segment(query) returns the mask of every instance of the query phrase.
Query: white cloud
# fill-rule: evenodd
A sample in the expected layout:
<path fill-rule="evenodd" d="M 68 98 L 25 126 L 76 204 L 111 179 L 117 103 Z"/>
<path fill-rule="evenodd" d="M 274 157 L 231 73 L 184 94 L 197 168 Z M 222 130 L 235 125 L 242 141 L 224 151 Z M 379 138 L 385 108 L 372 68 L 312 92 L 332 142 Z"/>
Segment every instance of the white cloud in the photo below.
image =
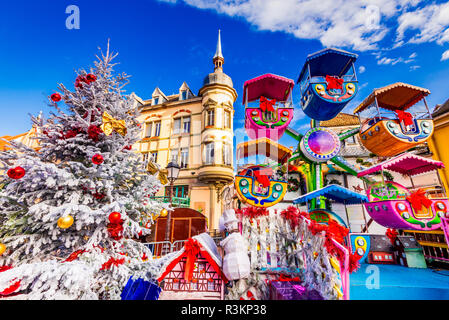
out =
<path fill-rule="evenodd" d="M 449 50 L 447 50 L 442 54 L 441 59 L 441 61 L 444 61 L 449 59 Z"/>
<path fill-rule="evenodd" d="M 367 1 L 351 0 L 321 0 L 318 6 L 316 0 L 207 0 L 184 0 L 185 3 L 198 8 L 215 10 L 216 12 L 234 17 L 242 17 L 260 30 L 281 31 L 289 33 L 301 39 L 317 39 L 325 46 L 347 47 L 362 51 L 377 49 L 380 41 L 384 39 L 389 30 L 385 20 L 391 19 L 399 13 L 417 4 L 417 0 L 371 0 Z"/>
<path fill-rule="evenodd" d="M 391 58 L 383 57 L 377 61 L 377 64 L 380 65 L 395 65 L 400 62 L 404 62 L 404 59 L 400 57 L 398 58 Z"/>
<path fill-rule="evenodd" d="M 422 67 L 418 65 L 413 65 L 409 67 L 410 71 L 414 71 Z"/>
<path fill-rule="evenodd" d="M 359 74 L 361 74 L 365 72 L 366 71 L 366 67 L 364 66 L 360 66 L 358 70 Z"/>
<path fill-rule="evenodd" d="M 439 45 L 449 41 L 449 2 L 446 3 L 438 4 L 430 4 L 417 10 L 405 12 L 398 17 L 398 26 L 396 32 L 396 42 L 423 43 L 436 41 Z M 412 32 L 408 40 L 405 40 L 406 36 L 406 32 Z"/>
<path fill-rule="evenodd" d="M 409 59 L 413 59 L 417 57 L 417 53 L 415 52 L 413 52 L 409 57 Z"/>

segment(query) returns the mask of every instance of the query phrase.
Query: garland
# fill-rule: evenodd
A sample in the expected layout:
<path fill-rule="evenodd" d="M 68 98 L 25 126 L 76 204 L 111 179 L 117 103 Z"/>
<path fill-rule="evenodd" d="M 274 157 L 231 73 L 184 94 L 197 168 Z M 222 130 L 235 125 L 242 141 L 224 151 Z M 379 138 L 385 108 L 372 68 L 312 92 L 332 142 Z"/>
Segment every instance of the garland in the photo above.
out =
<path fill-rule="evenodd" d="M 300 186 L 300 181 L 298 179 L 291 177 L 288 180 L 288 191 L 291 192 L 295 192 L 299 190 Z"/>

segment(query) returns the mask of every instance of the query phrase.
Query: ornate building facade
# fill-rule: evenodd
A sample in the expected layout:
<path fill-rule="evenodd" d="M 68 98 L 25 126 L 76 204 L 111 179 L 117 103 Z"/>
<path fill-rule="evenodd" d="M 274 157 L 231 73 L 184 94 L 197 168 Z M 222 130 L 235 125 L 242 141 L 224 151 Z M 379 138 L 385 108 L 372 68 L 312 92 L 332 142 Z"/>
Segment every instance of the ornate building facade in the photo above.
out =
<path fill-rule="evenodd" d="M 216 52 L 213 58 L 214 71 L 204 78 L 203 85 L 199 90 L 198 94 L 194 94 L 185 81 L 182 83 L 177 94 L 166 96 L 159 87 L 154 90 L 150 99 L 144 100 L 134 94 L 135 99 L 139 106 L 141 114 L 138 119 L 143 124 L 142 139 L 132 148 L 141 154 L 144 161 L 152 160 L 161 168 L 165 168 L 169 162 L 174 161 L 180 165 L 181 169 L 178 179 L 174 182 L 174 197 L 184 200 L 183 205 L 199 211 L 207 217 L 209 230 L 218 229 L 218 220 L 223 210 L 222 201 L 220 194 L 224 186 L 232 183 L 234 178 L 233 159 L 233 120 L 234 112 L 233 105 L 238 97 L 231 78 L 223 72 L 224 59 L 221 46 L 221 38 L 219 34 Z M 155 196 L 167 196 L 169 186 L 167 186 Z"/>

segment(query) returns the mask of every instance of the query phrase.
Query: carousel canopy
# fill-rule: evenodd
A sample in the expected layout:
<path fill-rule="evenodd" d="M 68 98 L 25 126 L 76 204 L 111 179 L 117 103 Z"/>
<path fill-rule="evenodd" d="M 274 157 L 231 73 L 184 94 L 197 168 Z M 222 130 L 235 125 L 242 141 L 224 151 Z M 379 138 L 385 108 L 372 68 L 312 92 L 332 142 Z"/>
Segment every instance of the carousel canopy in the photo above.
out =
<path fill-rule="evenodd" d="M 243 103 L 245 105 L 246 99 L 250 102 L 257 100 L 262 96 L 266 98 L 272 99 L 276 99 L 276 101 L 285 102 L 288 98 L 295 84 L 294 80 L 290 79 L 280 76 L 272 74 L 266 74 L 247 81 L 244 83 L 243 94 Z"/>
<path fill-rule="evenodd" d="M 308 56 L 299 76 L 297 83 L 300 82 L 310 66 L 310 76 L 313 77 L 317 76 L 321 76 L 325 77 L 326 75 L 335 76 L 342 76 L 346 74 L 358 57 L 358 55 L 343 50 L 332 48 L 328 48 L 309 55 Z"/>
<path fill-rule="evenodd" d="M 423 88 L 399 82 L 382 88 L 376 89 L 354 110 L 354 114 L 362 111 L 366 109 L 375 102 L 376 98 L 379 107 L 385 109 L 393 111 L 398 110 L 405 110 L 411 107 L 431 93 L 428 89 Z"/>
<path fill-rule="evenodd" d="M 358 173 L 357 177 L 362 177 L 367 175 L 381 171 L 385 169 L 392 171 L 411 176 L 428 172 L 433 171 L 437 169 L 444 168 L 444 163 L 412 154 L 406 153 L 399 156 L 397 156 L 389 160 L 383 162 L 375 166 L 369 168 Z"/>
<path fill-rule="evenodd" d="M 236 155 L 237 161 L 240 159 L 256 155 L 264 155 L 269 158 L 280 163 L 284 163 L 290 158 L 292 154 L 292 150 L 277 143 L 269 139 L 264 137 L 262 138 L 241 143 L 237 145 Z"/>
<path fill-rule="evenodd" d="M 368 197 L 364 195 L 357 193 L 345 188 L 334 184 L 325 187 L 314 191 L 302 196 L 298 198 L 293 201 L 294 204 L 304 203 L 316 198 L 323 196 L 328 199 L 334 200 L 336 202 L 350 205 L 351 204 L 359 204 L 362 202 L 368 202 Z"/>

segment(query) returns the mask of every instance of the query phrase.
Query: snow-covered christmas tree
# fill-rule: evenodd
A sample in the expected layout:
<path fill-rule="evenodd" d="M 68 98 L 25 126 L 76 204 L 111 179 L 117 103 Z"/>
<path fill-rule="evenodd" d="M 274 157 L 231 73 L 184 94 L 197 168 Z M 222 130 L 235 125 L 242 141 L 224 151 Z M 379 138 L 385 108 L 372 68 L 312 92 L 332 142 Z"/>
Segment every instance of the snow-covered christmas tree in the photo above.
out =
<path fill-rule="evenodd" d="M 31 118 L 38 131 L 39 150 L 35 150 L 11 141 L 12 151 L 0 153 L 2 176 L 0 186 L 0 298 L 19 299 L 120 299 L 120 293 L 131 276 L 151 280 L 158 271 L 158 265 L 164 261 L 153 260 L 150 251 L 135 239 L 149 234 L 152 216 L 159 214 L 165 205 L 149 199 L 162 186 L 157 178 L 147 172 L 141 157 L 130 148 L 139 139 L 140 125 L 136 120 L 138 111 L 131 97 L 125 94 L 124 87 L 128 82 L 127 74 L 115 74 L 113 60 L 117 55 L 109 52 L 109 44 L 107 51 L 98 56 L 94 66 L 88 71 L 79 70 L 73 91 L 60 83 L 58 92 L 49 96 L 49 103 L 57 110 L 46 120 L 41 116 Z M 148 219 L 150 223 L 142 223 L 142 219 Z"/>

